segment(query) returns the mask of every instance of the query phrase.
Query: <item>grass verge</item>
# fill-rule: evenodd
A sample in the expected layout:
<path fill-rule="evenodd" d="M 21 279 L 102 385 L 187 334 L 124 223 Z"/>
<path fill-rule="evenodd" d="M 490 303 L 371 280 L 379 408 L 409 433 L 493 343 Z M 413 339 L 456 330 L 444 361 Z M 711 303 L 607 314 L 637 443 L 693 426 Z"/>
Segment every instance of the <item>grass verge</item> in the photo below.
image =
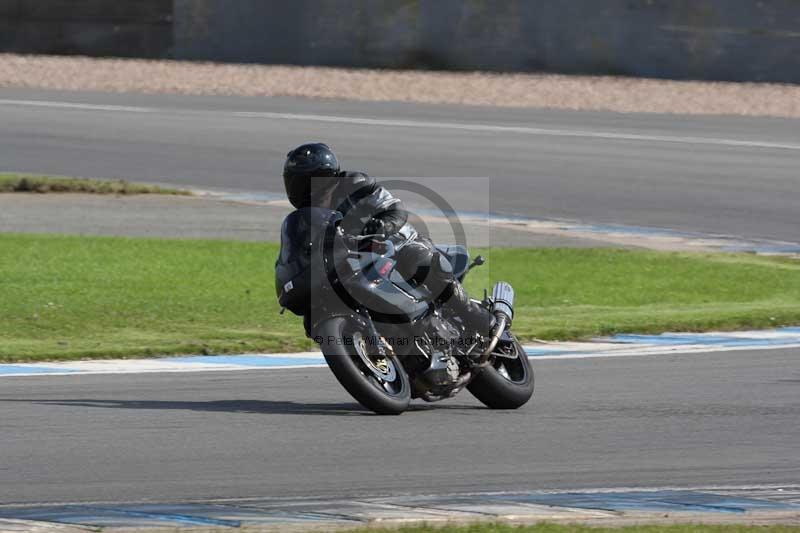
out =
<path fill-rule="evenodd" d="M 158 186 L 133 183 L 123 180 L 103 180 L 56 176 L 35 175 L 14 173 L 0 173 L 0 193 L 26 192 L 33 193 L 75 193 L 127 195 L 142 194 L 191 195 L 190 191 L 162 187 Z"/>
<path fill-rule="evenodd" d="M 303 336 L 300 318 L 287 314 L 279 316 L 272 273 L 278 245 L 250 242 L 0 234 L 0 361 L 63 360 L 91 357 L 125 357 L 188 353 L 221 353 L 313 349 L 313 344 Z M 800 261 L 747 255 L 666 253 L 632 250 L 592 249 L 496 249 L 485 252 L 490 262 L 473 273 L 466 284 L 474 295 L 500 278 L 513 284 L 517 292 L 515 331 L 523 338 L 573 339 L 617 332 L 651 332 L 776 326 L 800 322 Z"/>
<path fill-rule="evenodd" d="M 640 525 L 617 527 L 606 527 L 572 524 L 558 524 L 544 523 L 524 526 L 504 524 L 491 524 L 484 524 L 439 526 L 435 525 L 410 526 L 390 529 L 353 529 L 349 533 L 368 531 L 376 533 L 427 533 L 431 532 L 440 533 L 800 533 L 800 526 L 775 525 L 765 526 L 755 526 L 739 524 L 721 525 L 712 525 L 695 523 L 687 524 L 653 525 Z"/>

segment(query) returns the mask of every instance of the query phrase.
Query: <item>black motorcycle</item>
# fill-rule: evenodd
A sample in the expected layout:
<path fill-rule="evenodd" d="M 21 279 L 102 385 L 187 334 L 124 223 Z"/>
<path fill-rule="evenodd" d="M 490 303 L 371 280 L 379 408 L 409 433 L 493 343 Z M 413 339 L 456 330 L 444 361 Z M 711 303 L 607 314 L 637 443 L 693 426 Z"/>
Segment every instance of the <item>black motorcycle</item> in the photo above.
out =
<path fill-rule="evenodd" d="M 291 213 L 283 222 L 280 254 L 276 263 L 276 289 L 281 306 L 303 317 L 306 334 L 319 344 L 327 363 L 342 386 L 363 406 L 379 414 L 399 414 L 407 409 L 412 397 L 431 402 L 449 398 L 466 388 L 481 402 L 493 409 L 515 409 L 526 403 L 534 393 L 534 375 L 526 353 L 509 328 L 513 316 L 514 292 L 509 284 L 500 281 L 480 304 L 493 312 L 497 320 L 490 336 L 482 336 L 471 330 L 422 284 L 406 281 L 395 269 L 395 252 L 400 244 L 382 235 L 350 236 L 341 229 L 341 213 L 321 208 L 305 208 Z M 483 263 L 480 256 L 470 264 L 467 250 L 462 246 L 438 247 L 444 268 L 452 267 L 454 276 L 462 281 L 470 269 Z"/>

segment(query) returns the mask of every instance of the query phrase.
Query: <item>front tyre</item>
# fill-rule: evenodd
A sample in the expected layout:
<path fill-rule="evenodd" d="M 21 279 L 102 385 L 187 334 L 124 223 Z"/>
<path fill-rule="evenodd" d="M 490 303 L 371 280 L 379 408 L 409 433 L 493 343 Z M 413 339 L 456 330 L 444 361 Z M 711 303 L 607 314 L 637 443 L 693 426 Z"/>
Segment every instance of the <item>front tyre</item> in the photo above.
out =
<path fill-rule="evenodd" d="M 484 368 L 467 387 L 471 394 L 488 407 L 494 409 L 517 409 L 529 401 L 534 392 L 534 373 L 529 360 L 521 344 L 515 339 L 511 342 L 504 343 L 497 346 L 489 361 L 490 365 Z"/>
<path fill-rule="evenodd" d="M 325 321 L 317 328 L 316 335 L 322 337 L 321 348 L 328 365 L 339 382 L 361 405 L 379 414 L 400 414 L 408 408 L 411 397 L 411 389 L 408 376 L 395 355 L 378 356 L 376 351 L 363 327 L 344 317 L 335 317 Z"/>

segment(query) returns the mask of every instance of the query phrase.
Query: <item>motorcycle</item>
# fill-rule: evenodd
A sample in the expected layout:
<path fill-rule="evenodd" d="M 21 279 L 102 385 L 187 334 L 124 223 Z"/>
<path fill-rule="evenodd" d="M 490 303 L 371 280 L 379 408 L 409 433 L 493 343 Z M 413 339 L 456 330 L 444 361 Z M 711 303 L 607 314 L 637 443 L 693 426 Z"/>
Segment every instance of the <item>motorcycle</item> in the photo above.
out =
<path fill-rule="evenodd" d="M 397 249 L 403 244 L 383 235 L 351 236 L 341 228 L 341 213 L 321 208 L 304 208 L 287 215 L 281 229 L 281 248 L 276 264 L 276 290 L 281 307 L 303 317 L 306 334 L 318 343 L 329 367 L 339 382 L 361 405 L 379 414 L 400 414 L 407 409 L 412 398 L 433 402 L 453 397 L 465 388 L 482 403 L 492 409 L 516 409 L 528 402 L 534 391 L 534 374 L 523 347 L 510 331 L 514 302 L 514 289 L 505 281 L 495 284 L 491 294 L 478 303 L 495 314 L 495 324 L 489 336 L 471 330 L 445 303 L 439 302 L 425 285 L 406 280 L 395 270 Z M 472 263 L 464 246 L 437 246 L 440 269 L 452 268 L 452 274 L 462 282 L 471 269 L 485 262 L 479 255 Z"/>

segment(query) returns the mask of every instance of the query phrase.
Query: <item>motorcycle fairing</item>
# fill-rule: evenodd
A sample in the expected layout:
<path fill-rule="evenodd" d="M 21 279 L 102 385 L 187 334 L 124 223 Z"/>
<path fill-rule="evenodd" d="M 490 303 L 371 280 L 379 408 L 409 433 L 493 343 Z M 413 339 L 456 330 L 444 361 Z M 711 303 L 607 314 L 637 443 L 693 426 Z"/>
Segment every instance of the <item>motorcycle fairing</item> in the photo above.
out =
<path fill-rule="evenodd" d="M 372 262 L 358 274 L 348 279 L 344 285 L 347 292 L 351 294 L 354 300 L 368 309 L 373 317 L 380 321 L 394 322 L 416 321 L 428 312 L 429 305 L 424 293 L 406 283 L 393 268 L 383 275 L 379 270 L 386 259 L 382 258 L 377 261 Z"/>

